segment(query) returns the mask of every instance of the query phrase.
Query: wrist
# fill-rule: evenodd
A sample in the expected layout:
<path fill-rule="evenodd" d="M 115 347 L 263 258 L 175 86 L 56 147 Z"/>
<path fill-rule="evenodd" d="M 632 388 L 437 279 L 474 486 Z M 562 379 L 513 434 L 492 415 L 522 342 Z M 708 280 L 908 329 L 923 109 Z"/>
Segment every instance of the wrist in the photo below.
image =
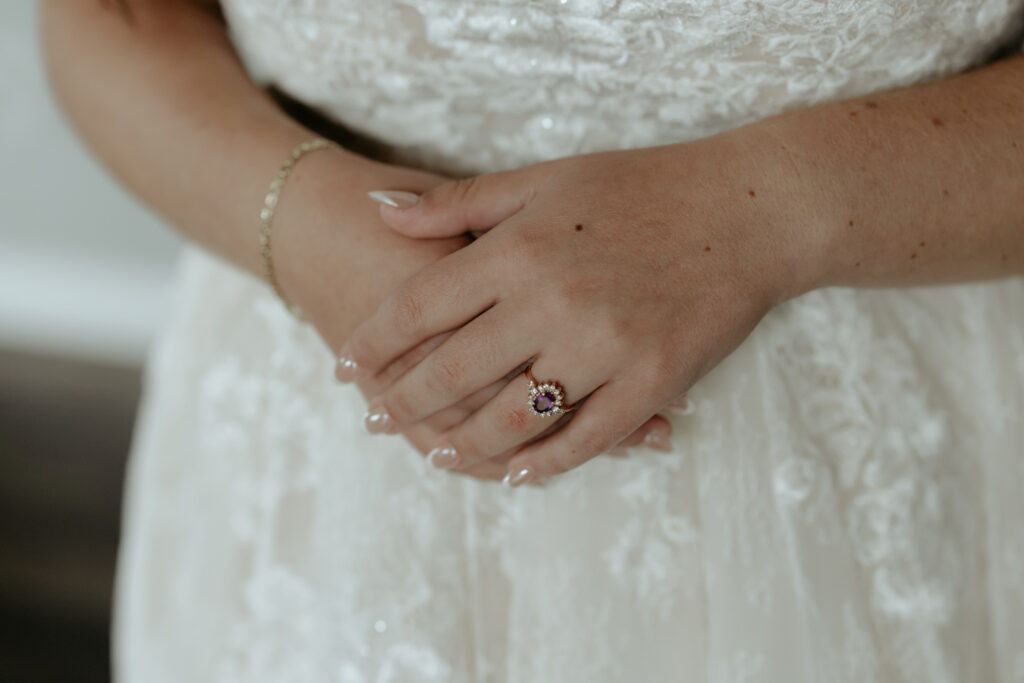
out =
<path fill-rule="evenodd" d="M 763 264 L 760 283 L 771 307 L 826 285 L 829 278 L 836 226 L 835 199 L 820 173 L 815 170 L 810 158 L 801 150 L 798 133 L 775 119 L 766 119 L 707 139 L 717 147 L 711 157 L 713 163 L 724 163 L 723 186 L 730 188 L 729 204 L 740 207 L 740 213 L 751 228 L 751 245 L 761 252 L 758 261 Z"/>
<path fill-rule="evenodd" d="M 299 308 L 332 348 L 336 348 L 377 306 L 390 290 L 433 258 L 438 258 L 462 245 L 460 240 L 414 240 L 388 229 L 379 218 L 379 205 L 367 198 L 367 191 L 381 187 L 395 187 L 420 192 L 445 180 L 431 173 L 377 162 L 343 150 L 326 150 L 311 155 L 295 168 L 281 196 L 274 225 L 274 260 L 278 281 L 284 297 Z"/>

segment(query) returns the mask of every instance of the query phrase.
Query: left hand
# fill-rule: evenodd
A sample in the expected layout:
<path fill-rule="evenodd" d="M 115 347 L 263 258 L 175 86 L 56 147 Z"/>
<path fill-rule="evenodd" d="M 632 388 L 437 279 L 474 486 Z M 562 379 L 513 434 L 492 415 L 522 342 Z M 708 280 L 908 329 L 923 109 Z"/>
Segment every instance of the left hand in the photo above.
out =
<path fill-rule="evenodd" d="M 568 402 L 582 402 L 564 427 L 537 438 L 554 424 L 530 411 L 528 381 L 521 373 L 467 419 L 443 434 L 437 445 L 452 447 L 459 466 L 482 461 L 526 443 L 507 463 L 512 484 L 534 481 L 575 467 L 612 448 L 685 391 L 739 345 L 771 307 L 810 288 L 817 247 L 812 231 L 802 230 L 791 209 L 801 204 L 766 158 L 725 134 L 696 142 L 645 149 L 588 154 L 446 183 L 424 193 L 408 208 L 381 206 L 381 218 L 396 230 L 413 237 L 443 237 L 473 231 L 481 235 L 475 242 L 424 268 L 401 285 L 349 338 L 340 354 L 354 362 L 354 377 L 373 376 L 422 341 L 450 330 L 455 333 L 370 402 L 370 414 L 384 415 L 400 430 L 450 406 L 529 362 L 538 382 L 555 379 L 566 389 Z"/>

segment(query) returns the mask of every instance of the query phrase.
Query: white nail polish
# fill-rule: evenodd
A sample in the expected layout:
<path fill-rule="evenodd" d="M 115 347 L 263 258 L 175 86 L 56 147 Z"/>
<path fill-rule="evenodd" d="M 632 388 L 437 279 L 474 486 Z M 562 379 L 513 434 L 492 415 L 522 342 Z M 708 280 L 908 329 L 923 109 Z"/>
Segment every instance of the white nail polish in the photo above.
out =
<path fill-rule="evenodd" d="M 682 416 L 689 415 L 695 412 L 695 406 L 693 401 L 684 396 L 683 396 L 668 404 L 667 408 L 674 414 Z"/>
<path fill-rule="evenodd" d="M 442 469 L 449 469 L 458 465 L 460 459 L 458 454 L 454 447 L 448 446 L 440 446 L 433 449 L 428 453 L 427 458 L 428 463 L 437 468 Z"/>
<path fill-rule="evenodd" d="M 373 412 L 368 411 L 364 416 L 363 424 L 366 430 L 372 434 L 390 433 L 394 425 L 392 418 L 386 410 L 381 409 Z"/>
<path fill-rule="evenodd" d="M 341 382 L 352 382 L 357 378 L 359 369 L 357 363 L 352 359 L 344 356 L 340 356 L 337 360 L 335 374 L 336 378 Z"/>
<path fill-rule="evenodd" d="M 660 431 L 650 431 L 644 436 L 643 445 L 648 448 L 663 452 L 668 452 L 672 450 L 671 441 L 667 434 Z"/>
<path fill-rule="evenodd" d="M 397 208 L 407 208 L 415 205 L 420 199 L 419 195 L 411 192 L 386 190 L 375 190 L 368 193 L 369 197 L 375 201 Z"/>
<path fill-rule="evenodd" d="M 529 467 L 523 468 L 516 472 L 508 472 L 502 480 L 502 485 L 508 488 L 516 487 L 530 480 L 533 475 L 533 471 Z"/>

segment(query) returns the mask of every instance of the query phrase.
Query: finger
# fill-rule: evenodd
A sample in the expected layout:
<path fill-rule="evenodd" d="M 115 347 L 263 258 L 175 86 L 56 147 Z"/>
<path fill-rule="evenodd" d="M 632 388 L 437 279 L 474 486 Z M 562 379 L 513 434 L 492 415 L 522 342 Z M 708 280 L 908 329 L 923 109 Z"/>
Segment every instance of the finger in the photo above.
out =
<path fill-rule="evenodd" d="M 508 382 L 506 377 L 465 398 L 457 404 L 444 409 L 423 420 L 422 423 L 427 425 L 436 430 L 439 435 L 460 424 L 504 389 Z"/>
<path fill-rule="evenodd" d="M 624 380 L 612 380 L 592 393 L 564 427 L 547 438 L 526 446 L 510 460 L 507 475 L 503 482 L 509 486 L 517 486 L 530 481 L 540 480 L 572 469 L 609 450 L 648 420 L 652 414 L 639 402 L 623 402 L 623 396 L 639 396 L 642 388 Z"/>
<path fill-rule="evenodd" d="M 439 469 L 443 469 L 455 474 L 467 475 L 479 479 L 486 479 L 500 482 L 505 475 L 507 467 L 507 461 L 485 460 L 467 464 L 460 467 L 447 467 L 439 463 L 434 460 L 435 455 L 440 452 L 435 449 L 426 455 L 427 463 Z"/>
<path fill-rule="evenodd" d="M 500 379 L 529 359 L 536 351 L 537 338 L 514 327 L 510 330 L 506 321 L 518 319 L 510 304 L 498 304 L 457 330 L 439 347 L 370 402 L 369 413 L 381 415 L 401 426 L 411 424 L 452 405 L 476 391 Z"/>
<path fill-rule="evenodd" d="M 661 415 L 655 415 L 640 427 L 608 451 L 608 455 L 619 456 L 628 455 L 628 447 L 644 447 L 663 452 L 671 452 L 671 436 L 673 431 L 671 423 Z"/>
<path fill-rule="evenodd" d="M 446 332 L 428 339 L 392 362 L 382 371 L 371 377 L 364 378 L 359 384 L 364 394 L 369 399 L 377 395 L 392 384 L 410 369 L 414 367 L 419 363 L 451 336 L 452 332 Z M 348 359 L 341 357 L 336 359 L 335 376 L 339 382 L 349 382 L 355 380 L 354 371 Z"/>
<path fill-rule="evenodd" d="M 667 404 L 666 408 L 670 411 L 678 415 L 691 415 L 695 410 L 695 406 L 685 393 L 678 396 Z"/>
<path fill-rule="evenodd" d="M 551 428 L 557 428 L 560 416 L 553 411 L 546 417 L 534 413 L 529 406 L 530 384 L 525 375 L 518 375 L 493 399 L 459 425 L 445 434 L 437 446 L 444 451 L 443 457 L 435 458 L 434 465 L 451 467 L 462 466 L 499 455 L 538 437 Z M 588 378 L 582 376 L 566 378 L 569 385 L 583 396 L 601 383 L 597 376 Z M 544 381 L 536 370 L 536 365 L 542 363 L 542 358 L 535 366 L 534 373 L 540 383 Z M 575 400 L 571 393 L 565 400 Z"/>
<path fill-rule="evenodd" d="M 522 372 L 524 367 L 520 366 L 502 378 L 464 398 L 459 403 L 431 416 L 426 422 L 436 430 L 442 432 L 461 422 L 492 398 L 507 384 L 510 379 Z M 391 364 L 384 371 L 373 377 L 358 383 L 366 399 L 371 400 L 404 374 L 409 369 L 417 364 L 452 334 L 445 333 L 436 336 L 420 345 Z M 339 362 L 335 375 L 348 370 L 342 370 Z"/>
<path fill-rule="evenodd" d="M 339 363 L 347 368 L 346 376 L 359 379 L 375 375 L 400 356 L 432 336 L 458 328 L 495 303 L 496 298 L 485 277 L 488 266 L 487 259 L 479 256 L 479 242 L 474 242 L 426 267 L 411 277 L 390 294 L 374 313 L 355 330 L 339 351 Z"/>
<path fill-rule="evenodd" d="M 529 200 L 540 179 L 535 166 L 527 168 L 496 172 L 454 180 L 436 186 L 419 195 L 400 191 L 377 190 L 369 193 L 371 198 L 381 203 L 380 217 L 393 229 L 406 235 L 419 238 L 456 236 L 466 232 L 486 230 L 519 211 Z"/>

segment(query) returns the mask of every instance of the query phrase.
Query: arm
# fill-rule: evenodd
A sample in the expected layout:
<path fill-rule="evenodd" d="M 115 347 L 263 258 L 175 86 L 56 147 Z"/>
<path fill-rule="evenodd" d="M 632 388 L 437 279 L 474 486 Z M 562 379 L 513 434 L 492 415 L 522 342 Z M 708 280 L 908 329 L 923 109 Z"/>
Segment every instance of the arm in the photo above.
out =
<path fill-rule="evenodd" d="M 99 157 L 132 192 L 167 218 L 183 235 L 262 279 L 257 238 L 258 213 L 271 178 L 295 145 L 315 135 L 286 115 L 263 90 L 251 82 L 228 39 L 216 2 L 136 0 L 127 3 L 49 0 L 42 4 L 41 24 L 51 81 L 70 119 Z M 386 233 L 364 192 L 383 182 L 427 188 L 441 179 L 427 173 L 393 167 L 341 150 L 314 153 L 299 164 L 284 190 L 274 224 L 274 259 L 284 292 L 308 312 L 329 345 L 335 348 L 347 331 L 371 311 L 371 303 L 410 272 L 465 243 L 462 239 L 432 244 Z"/>
<path fill-rule="evenodd" d="M 806 232 L 814 235 L 804 256 L 815 265 L 805 281 L 795 283 L 791 294 L 827 285 L 870 287 L 927 285 L 996 278 L 1024 273 L 1024 56 L 1017 55 L 967 73 L 939 81 L 787 113 L 740 129 L 736 134 L 763 163 L 765 182 L 752 175 L 748 181 L 757 201 L 772 206 L 769 212 L 790 222 L 793 239 L 808 243 Z"/>

